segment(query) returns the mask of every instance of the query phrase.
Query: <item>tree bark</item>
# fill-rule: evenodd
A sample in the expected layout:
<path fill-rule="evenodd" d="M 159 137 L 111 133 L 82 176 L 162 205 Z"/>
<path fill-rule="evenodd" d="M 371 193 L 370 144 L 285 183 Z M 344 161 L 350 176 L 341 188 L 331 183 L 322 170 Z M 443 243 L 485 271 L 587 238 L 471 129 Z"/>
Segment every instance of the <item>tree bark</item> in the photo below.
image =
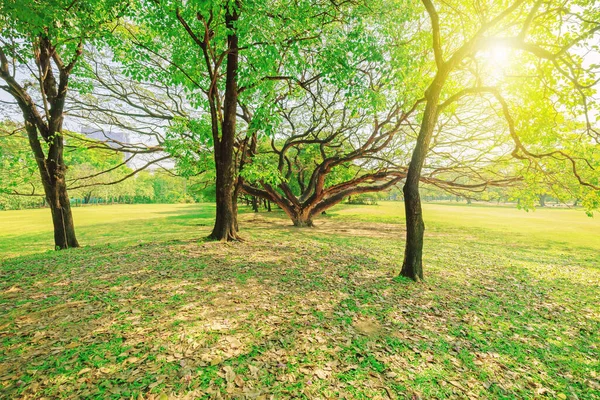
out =
<path fill-rule="evenodd" d="M 214 228 L 209 238 L 226 242 L 232 240 L 239 240 L 237 233 L 238 229 L 237 216 L 237 202 L 235 198 L 235 178 L 233 154 L 233 147 L 220 146 L 219 150 L 215 152 L 216 182 L 216 216 Z M 223 140 L 225 140 L 225 133 L 223 133 Z"/>
<path fill-rule="evenodd" d="M 406 231 L 406 241 L 404 259 L 400 275 L 416 281 L 423 281 L 423 267 L 422 258 L 425 226 L 422 215 L 421 201 L 419 191 L 419 183 L 422 169 L 424 164 L 438 116 L 438 100 L 446 75 L 439 72 L 427 92 L 426 98 L 427 102 L 424 113 L 417 142 L 412 155 L 403 191 L 405 201 Z"/>
<path fill-rule="evenodd" d="M 80 41 L 69 65 L 64 65 L 56 53 L 56 48 L 45 35 L 39 35 L 34 41 L 34 58 L 39 71 L 40 92 L 44 107 L 44 115 L 40 115 L 37 105 L 27 92 L 27 87 L 21 86 L 10 72 L 8 59 L 0 47 L 0 77 L 6 82 L 9 94 L 13 96 L 22 112 L 25 127 L 31 149 L 34 155 L 44 190 L 46 200 L 51 210 L 53 223 L 55 245 L 55 249 L 65 249 L 73 247 L 79 247 L 75 232 L 69 197 L 67 191 L 65 176 L 66 168 L 63 157 L 64 145 L 62 133 L 64 117 L 64 108 L 70 74 L 83 49 L 83 45 Z M 53 59 L 59 74 L 58 82 L 55 76 L 55 71 L 52 66 Z M 48 145 L 46 154 L 40 140 L 42 139 Z"/>
<path fill-rule="evenodd" d="M 79 247 L 75 232 L 74 224 L 68 195 L 63 174 L 53 182 L 44 181 L 44 187 L 46 194 L 46 198 L 50 207 L 53 221 L 55 248 L 60 250 L 70 248 L 74 248 Z"/>
<path fill-rule="evenodd" d="M 237 219 L 237 202 L 234 198 L 235 175 L 234 146 L 236 131 L 236 111 L 238 95 L 237 79 L 238 63 L 238 39 L 235 29 L 235 23 L 238 18 L 238 12 L 227 7 L 225 19 L 229 33 L 227 38 L 228 46 L 225 93 L 223 112 L 223 121 L 221 125 L 221 137 L 215 139 L 215 152 L 214 152 L 216 171 L 216 218 L 213 230 L 209 238 L 226 242 L 232 240 L 239 240 L 237 233 L 238 228 Z M 219 123 L 213 119 L 213 124 Z"/>
<path fill-rule="evenodd" d="M 422 216 L 422 211 L 418 184 L 418 180 L 416 184 L 412 184 L 406 183 L 403 188 L 405 203 L 406 229 L 407 229 L 405 251 L 401 275 L 417 281 L 422 280 L 423 276 L 422 255 L 424 234 L 425 228 Z"/>
<path fill-rule="evenodd" d="M 292 211 L 291 218 L 295 227 L 303 228 L 304 227 L 314 227 L 312 219 L 312 210 L 306 209 L 302 210 L 296 210 Z"/>
<path fill-rule="evenodd" d="M 51 210 L 54 234 L 55 249 L 63 249 L 80 247 L 75 232 L 74 223 L 71 210 L 69 197 L 67 191 L 65 176 L 66 167 L 63 158 L 63 137 L 59 134 L 54 136 L 53 140 L 49 147 L 47 159 L 45 158 L 39 141 L 36 127 L 31 122 L 26 122 L 25 124 L 31 148 L 36 156 L 36 161 L 45 193 L 46 202 Z"/>

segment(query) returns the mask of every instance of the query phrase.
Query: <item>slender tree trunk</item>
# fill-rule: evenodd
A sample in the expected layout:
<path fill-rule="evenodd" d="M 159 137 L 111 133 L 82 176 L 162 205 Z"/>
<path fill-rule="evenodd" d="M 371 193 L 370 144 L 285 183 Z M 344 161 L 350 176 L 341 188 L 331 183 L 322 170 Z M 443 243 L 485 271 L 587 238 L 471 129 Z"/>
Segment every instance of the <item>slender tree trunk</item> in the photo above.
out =
<path fill-rule="evenodd" d="M 269 200 L 267 200 L 267 208 L 268 212 L 271 212 L 272 211 L 271 206 L 271 201 Z"/>
<path fill-rule="evenodd" d="M 405 252 L 401 275 L 418 281 L 423 279 L 422 252 L 425 226 L 422 216 L 422 211 L 418 184 L 410 184 L 407 182 L 403 188 L 405 203 L 406 227 L 407 230 Z"/>
<path fill-rule="evenodd" d="M 233 212 L 234 218 L 234 227 L 236 232 L 239 232 L 239 226 L 237 217 L 238 213 L 238 201 L 240 192 L 241 190 L 242 182 L 239 177 L 235 185 L 232 201 Z"/>
<path fill-rule="evenodd" d="M 422 258 L 425 226 L 422 215 L 421 201 L 419 191 L 419 183 L 422 169 L 424 164 L 438 116 L 438 105 L 437 105 L 445 76 L 438 74 L 427 92 L 427 101 L 419 134 L 412 156 L 403 190 L 405 202 L 406 228 L 406 245 L 401 275 L 417 281 L 423 280 L 423 269 Z"/>
<path fill-rule="evenodd" d="M 258 200 L 256 196 L 252 196 L 252 208 L 255 213 L 257 213 L 259 211 Z"/>

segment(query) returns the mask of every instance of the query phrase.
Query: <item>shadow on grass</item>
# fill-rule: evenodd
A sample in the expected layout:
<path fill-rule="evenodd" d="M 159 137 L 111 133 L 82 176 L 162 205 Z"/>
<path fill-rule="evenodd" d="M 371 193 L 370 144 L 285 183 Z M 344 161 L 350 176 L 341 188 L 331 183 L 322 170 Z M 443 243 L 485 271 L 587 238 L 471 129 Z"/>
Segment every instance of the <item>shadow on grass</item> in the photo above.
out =
<path fill-rule="evenodd" d="M 436 398 L 466 397 L 469 393 L 488 398 L 534 398 L 543 387 L 556 393 L 574 393 L 583 399 L 593 385 L 588 373 L 598 366 L 592 353 L 598 340 L 597 305 L 590 304 L 590 315 L 569 311 L 565 303 L 586 304 L 595 294 L 593 286 L 569 287 L 569 279 L 546 276 L 533 278 L 528 266 L 502 266 L 506 260 L 498 256 L 481 265 L 464 268 L 479 257 L 481 249 L 438 247 L 437 251 L 444 254 L 444 265 L 431 265 L 427 284 L 395 282 L 401 248 L 395 241 L 362 237 L 346 238 L 312 233 L 299 238 L 259 227 L 247 230 L 250 241 L 228 245 L 181 240 L 116 247 L 100 246 L 12 259 L 1 263 L 0 304 L 0 386 L 9 397 L 117 398 L 164 392 L 192 398 L 204 397 L 255 398 L 266 393 L 276 396 L 371 398 L 390 396 Z"/>

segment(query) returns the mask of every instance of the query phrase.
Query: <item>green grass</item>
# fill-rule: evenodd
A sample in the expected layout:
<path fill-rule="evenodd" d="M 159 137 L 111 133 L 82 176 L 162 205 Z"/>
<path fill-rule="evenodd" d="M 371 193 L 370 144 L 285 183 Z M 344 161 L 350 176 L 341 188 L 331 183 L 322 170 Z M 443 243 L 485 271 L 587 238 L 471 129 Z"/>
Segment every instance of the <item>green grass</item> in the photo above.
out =
<path fill-rule="evenodd" d="M 402 203 L 383 203 L 377 206 L 339 206 L 316 221 L 316 229 L 296 229 L 280 212 L 254 214 L 244 209 L 240 221 L 245 242 L 226 245 L 206 241 L 215 211 L 212 205 L 145 205 L 75 208 L 78 236 L 84 247 L 61 252 L 47 251 L 52 247 L 49 210 L 0 212 L 0 398 L 149 398 L 163 394 L 185 398 L 257 398 L 261 396 L 312 398 L 461 398 L 502 399 L 547 398 L 600 399 L 600 222 L 574 210 L 543 209 L 528 213 L 507 208 L 428 204 L 424 207 L 427 227 L 425 263 L 426 283 L 417 284 L 397 278 L 403 251 Z"/>
<path fill-rule="evenodd" d="M 112 244 L 129 245 L 152 241 L 165 241 L 181 238 L 189 238 L 190 234 L 200 237 L 213 221 L 214 215 L 214 207 L 209 205 L 202 207 L 191 205 L 174 205 L 156 204 L 154 205 L 121 205 L 82 207 L 73 208 L 74 217 L 78 239 L 82 245 L 105 245 Z M 37 209 L 0 212 L 0 256 L 8 257 L 36 253 L 53 248 L 52 224 L 49 209 Z"/>

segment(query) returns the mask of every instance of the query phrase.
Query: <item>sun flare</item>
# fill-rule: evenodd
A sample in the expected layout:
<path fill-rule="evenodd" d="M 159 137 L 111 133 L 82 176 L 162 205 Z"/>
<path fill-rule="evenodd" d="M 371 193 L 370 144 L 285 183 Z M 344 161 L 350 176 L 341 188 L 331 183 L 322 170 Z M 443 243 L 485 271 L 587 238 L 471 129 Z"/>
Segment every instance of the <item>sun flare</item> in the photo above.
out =
<path fill-rule="evenodd" d="M 481 53 L 482 58 L 486 72 L 494 79 L 497 80 L 502 79 L 505 75 L 505 70 L 509 67 L 511 62 L 510 58 L 509 49 L 503 46 L 494 46 Z"/>
<path fill-rule="evenodd" d="M 489 59 L 495 66 L 503 68 L 507 66 L 509 62 L 509 58 L 508 49 L 502 46 L 494 46 L 488 50 L 488 54 Z"/>

